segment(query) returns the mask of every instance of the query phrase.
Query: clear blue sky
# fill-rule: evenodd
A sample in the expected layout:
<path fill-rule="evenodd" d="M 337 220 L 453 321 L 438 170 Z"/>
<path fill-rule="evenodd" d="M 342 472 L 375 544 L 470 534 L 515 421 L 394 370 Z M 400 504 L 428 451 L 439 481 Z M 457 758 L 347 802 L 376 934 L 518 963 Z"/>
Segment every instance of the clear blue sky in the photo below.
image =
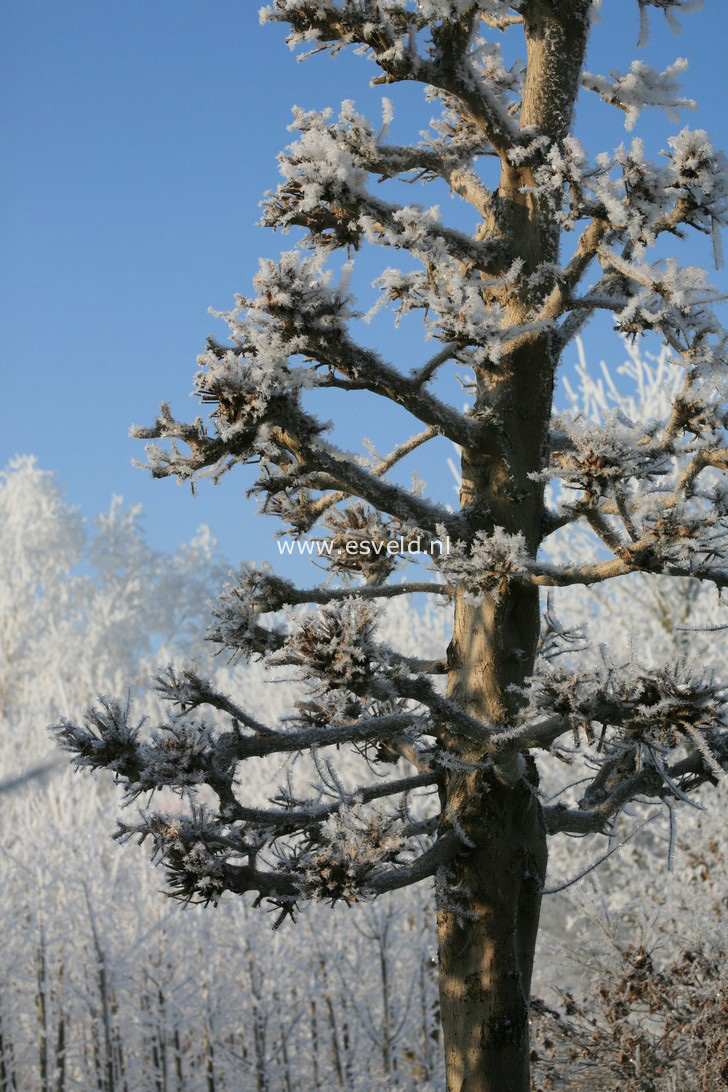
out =
<path fill-rule="evenodd" d="M 197 497 L 170 481 L 155 482 L 129 465 L 142 446 L 126 436 L 131 422 L 151 423 L 160 400 L 170 400 L 176 415 L 189 418 L 199 411 L 188 398 L 197 356 L 209 331 L 223 338 L 226 330 L 206 312 L 209 306 L 225 310 L 236 291 L 247 292 L 260 255 L 274 256 L 294 243 L 255 226 L 261 192 L 277 183 L 276 153 L 289 139 L 290 106 L 321 107 L 350 97 L 377 119 L 380 91 L 368 89 L 369 67 L 358 59 L 321 57 L 300 65 L 284 46 L 282 27 L 259 27 L 257 3 L 246 0 L 124 0 L 5 0 L 1 11 L 2 225 L 1 316 L 3 384 L 0 466 L 16 453 L 35 453 L 43 466 L 56 471 L 69 499 L 90 516 L 106 507 L 113 492 L 143 504 L 151 542 L 170 550 L 207 521 L 230 559 L 271 557 L 272 521 L 255 518 L 242 498 L 247 473 L 229 475 L 222 486 L 202 485 Z M 717 145 L 727 147 L 725 44 L 728 39 L 728 6 L 724 0 L 707 0 L 703 11 L 684 18 L 682 36 L 674 37 L 655 13 L 649 47 L 639 55 L 662 68 L 681 55 L 691 59 L 683 88 L 700 106 L 683 123 L 708 129 Z M 605 0 L 587 63 L 591 71 L 625 70 L 636 53 L 637 0 Z M 629 139 L 615 110 L 585 100 L 579 109 L 577 133 L 593 152 Z M 419 90 L 390 88 L 402 133 L 423 127 L 431 113 L 417 110 Z M 658 112 L 643 115 L 635 131 L 656 152 L 676 128 Z M 587 341 L 593 355 L 619 358 L 619 346 L 604 340 L 604 324 Z M 710 246 L 700 239 L 687 253 L 687 260 L 710 263 Z M 432 203 L 433 197 L 408 190 L 409 199 Z M 416 361 L 425 355 L 424 345 L 411 345 Z"/>

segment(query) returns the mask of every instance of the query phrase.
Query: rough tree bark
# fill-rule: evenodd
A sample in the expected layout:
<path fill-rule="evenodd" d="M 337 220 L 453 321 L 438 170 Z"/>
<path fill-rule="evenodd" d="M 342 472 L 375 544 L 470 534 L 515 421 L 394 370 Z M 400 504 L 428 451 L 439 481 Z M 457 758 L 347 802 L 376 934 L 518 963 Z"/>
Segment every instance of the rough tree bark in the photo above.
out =
<path fill-rule="evenodd" d="M 441 1008 L 445 1042 L 448 1092 L 523 1092 L 530 1089 L 528 1011 L 531 978 L 547 859 L 546 832 L 536 794 L 536 766 L 529 762 L 524 776 L 523 755 L 515 755 L 493 771 L 451 774 L 444 794 L 442 828 L 449 829 L 453 812 L 478 849 L 452 863 L 454 885 L 468 895 L 468 912 L 441 908 L 438 914 Z M 497 526 L 523 535 L 532 558 L 537 554 L 543 531 L 543 485 L 528 478 L 548 463 L 547 443 L 557 357 L 549 335 L 525 334 L 513 344 L 492 373 L 483 369 L 477 377 L 479 401 L 496 411 L 504 443 L 499 452 L 463 450 L 461 505 L 488 534 Z M 505 583 L 476 607 L 468 604 L 461 591 L 456 598 L 454 634 L 449 651 L 448 695 L 475 716 L 506 727 L 516 711 L 516 688 L 533 672 L 540 627 L 539 590 Z M 527 10 L 525 26 L 528 49 L 528 70 L 520 126 L 534 126 L 555 140 L 569 132 L 587 38 L 587 0 L 536 1 Z M 559 232 L 552 213 L 528 193 L 529 170 L 503 163 L 492 223 L 484 224 L 483 236 L 501 236 L 510 261 L 521 257 L 526 274 L 559 257 Z M 525 324 L 531 303 L 509 292 L 504 301 L 509 324 Z M 461 757 L 476 759 L 464 743 Z"/>
<path fill-rule="evenodd" d="M 520 1092 L 529 1088 L 529 1051 L 528 1006 L 540 906 L 540 891 L 546 867 L 546 836 L 538 802 L 522 780 L 517 786 L 504 786 L 477 773 L 453 776 L 448 786 L 448 799 L 479 844 L 453 867 L 459 884 L 468 893 L 466 910 L 440 908 L 438 915 L 441 1015 L 444 1035 L 448 1092 Z"/>

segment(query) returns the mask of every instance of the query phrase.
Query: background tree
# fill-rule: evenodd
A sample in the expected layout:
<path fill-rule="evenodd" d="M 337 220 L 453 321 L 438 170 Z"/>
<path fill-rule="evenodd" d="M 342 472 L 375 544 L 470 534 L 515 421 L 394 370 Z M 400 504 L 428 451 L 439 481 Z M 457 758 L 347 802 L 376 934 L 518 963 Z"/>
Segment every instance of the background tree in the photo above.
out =
<path fill-rule="evenodd" d="M 289 42 L 332 52 L 354 45 L 375 61 L 380 84 L 421 82 L 441 112 L 418 143 L 390 146 L 347 101 L 339 114 L 296 111 L 297 140 L 280 159 L 284 182 L 265 204 L 270 227 L 301 227 L 312 257 L 295 250 L 260 266 L 255 293 L 227 315 L 233 347 L 210 341 L 195 382 L 201 400 L 215 406 L 210 422 L 178 423 L 167 409 L 140 437 L 172 443 L 147 449 L 153 475 L 216 478 L 238 462 L 260 464 L 254 490 L 295 535 L 326 534 L 329 582 L 307 590 L 247 565 L 221 597 L 210 638 L 232 654 L 298 670 L 305 692 L 291 721 L 265 724 L 193 669 L 169 670 L 157 680 L 162 695 L 180 709 L 148 736 L 135 726 L 128 705 L 105 700 L 81 725 L 63 721 L 56 734 L 81 765 L 112 768 L 132 799 L 163 786 L 181 791 L 190 807 L 173 815 L 148 811 L 119 833 L 150 838 L 176 896 L 208 902 L 251 891 L 286 917 L 307 899 L 359 901 L 436 876 L 438 891 L 440 1001 L 449 1089 L 528 1088 L 528 998 L 546 861 L 546 833 L 609 833 L 626 804 L 637 798 L 682 800 L 726 765 L 725 690 L 713 676 L 682 660 L 654 667 L 604 654 L 597 665 L 560 667 L 558 651 L 576 644 L 550 612 L 541 633 L 539 588 L 593 584 L 630 573 L 724 584 L 726 511 L 723 382 L 724 333 L 710 307 L 718 297 L 701 270 L 648 252 L 688 228 L 714 233 L 726 216 L 726 166 L 702 130 L 671 138 L 664 165 L 650 164 L 639 141 L 589 162 L 571 130 L 580 85 L 626 112 L 629 127 L 644 105 L 679 108 L 674 66 L 659 73 L 637 62 L 627 75 L 596 76 L 582 71 L 594 5 L 588 0 L 431 0 L 415 3 L 278 0 L 263 17 L 290 24 Z M 619 411 L 598 423 L 553 414 L 554 373 L 562 353 L 591 314 L 609 310 L 623 334 L 659 334 L 683 369 L 683 383 L 662 418 L 645 423 Z M 421 309 L 428 334 L 443 347 L 408 373 L 364 345 L 344 276 L 337 284 L 325 263 L 332 250 L 358 251 L 366 242 L 406 251 L 419 267 L 384 271 L 376 283 L 399 317 Z M 311 408 L 323 392 L 370 393 L 425 426 L 381 457 L 335 447 Z M 454 603 L 454 631 L 447 653 L 432 661 L 404 655 L 376 640 L 377 602 L 408 593 L 427 593 Z M 462 449 L 462 486 L 458 513 L 397 482 L 396 466 L 439 436 Z M 368 177 L 443 182 L 478 214 L 473 232 L 443 226 L 434 210 L 384 200 L 367 189 Z M 267 756 L 308 756 L 313 795 L 283 785 L 267 804 L 252 799 L 243 765 Z M 582 747 L 590 776 L 557 804 L 540 800 L 535 756 L 542 750 L 567 756 Z M 596 558 L 548 560 L 545 547 L 577 521 L 600 543 Z M 436 578 L 399 580 L 396 571 L 415 547 L 432 554 Z M 527 59 L 507 68 L 493 39 L 497 32 L 523 36 Z M 448 396 L 448 371 L 466 370 L 471 399 L 464 412 Z M 670 19 L 693 4 L 640 0 L 641 14 L 656 6 Z M 569 257 L 560 253 L 561 235 L 578 229 Z M 261 616 L 285 610 L 287 620 L 264 626 Z M 580 287 L 593 263 L 601 267 L 595 284 Z M 229 718 L 220 731 L 205 708 Z"/>

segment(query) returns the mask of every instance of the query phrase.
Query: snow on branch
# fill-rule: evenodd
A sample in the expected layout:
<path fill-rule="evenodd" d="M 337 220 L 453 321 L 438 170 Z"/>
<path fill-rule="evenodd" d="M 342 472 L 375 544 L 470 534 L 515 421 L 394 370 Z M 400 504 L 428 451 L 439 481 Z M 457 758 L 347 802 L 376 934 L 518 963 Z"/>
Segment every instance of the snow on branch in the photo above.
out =
<path fill-rule="evenodd" d="M 609 300 L 609 308 L 615 312 L 618 331 L 628 334 L 642 334 L 653 331 L 658 332 L 689 368 L 699 375 L 713 375 L 723 367 L 728 335 L 712 308 L 723 296 L 708 284 L 705 272 L 700 266 L 680 267 L 675 259 L 653 264 L 629 262 L 609 248 L 601 246 L 598 252 L 604 263 L 622 276 L 632 281 L 635 287 L 628 298 Z"/>
<path fill-rule="evenodd" d="M 358 248 L 362 239 L 409 251 L 426 262 L 437 263 L 441 256 L 468 260 L 474 269 L 487 272 L 496 267 L 503 252 L 497 241 L 479 243 L 469 235 L 441 225 L 436 210 L 390 204 L 367 193 L 368 170 L 382 166 L 371 125 L 355 111 L 352 101 L 342 103 L 338 122 L 330 126 L 331 110 L 305 112 L 296 108 L 294 128 L 303 135 L 278 158 L 284 181 L 274 193 L 269 193 L 264 204 L 263 226 L 288 230 L 293 226 L 305 227 L 307 243 L 324 252 L 339 247 Z M 406 162 L 406 156 L 400 152 L 400 171 Z"/>
<path fill-rule="evenodd" d="M 467 601 L 474 603 L 481 602 L 485 594 L 502 595 L 507 588 L 509 580 L 522 573 L 528 568 L 529 559 L 523 534 L 510 535 L 502 527 L 495 527 L 490 535 L 478 530 L 469 548 L 465 542 L 456 541 L 448 552 L 435 560 L 435 565 L 451 585 L 462 584 Z"/>
<path fill-rule="evenodd" d="M 712 234 L 717 267 L 722 263 L 719 229 L 727 220 L 728 170 L 724 154 L 715 150 L 704 131 L 685 129 L 669 139 L 669 149 L 664 153 L 668 165 L 659 168 L 646 158 L 642 140 L 634 139 L 628 149 L 621 144 L 612 156 L 604 151 L 591 166 L 580 143 L 572 137 L 550 144 L 541 139 L 533 144 L 539 153 L 530 184 L 523 189 L 547 203 L 557 221 L 568 230 L 585 217 L 593 221 L 585 231 L 569 268 L 556 277 L 572 291 L 605 237 L 613 246 L 620 239 L 627 245 L 622 258 L 642 256 L 646 248 L 654 246 L 659 234 L 679 232 L 682 224 Z M 639 283 L 624 267 L 616 299 L 631 296 L 633 282 Z M 608 292 L 602 291 L 602 298 L 608 299 Z"/>
<path fill-rule="evenodd" d="M 165 698 L 183 708 L 166 723 L 144 733 L 144 724 L 131 725 L 129 708 L 107 700 L 87 712 L 83 726 L 64 720 L 53 729 L 61 746 L 73 754 L 76 766 L 111 769 L 124 788 L 127 803 L 156 789 L 170 788 L 189 797 L 188 813 L 142 812 L 137 823 L 119 825 L 118 838 L 152 839 L 153 855 L 165 867 L 170 893 L 185 900 L 217 902 L 225 891 L 253 890 L 264 896 L 287 895 L 292 900 L 318 898 L 354 900 L 415 881 L 425 875 L 427 854 L 419 858 L 407 825 L 401 822 L 407 810 L 380 811 L 364 806 L 394 798 L 405 798 L 436 783 L 431 771 L 359 786 L 353 793 L 344 791 L 336 780 L 338 799 L 302 801 L 282 793 L 273 808 L 250 807 L 240 800 L 236 770 L 245 757 L 282 754 L 324 747 L 409 734 L 422 718 L 405 713 L 358 719 L 340 727 L 317 722 L 308 703 L 301 715 L 312 726 L 296 731 L 273 731 L 252 720 L 234 703 L 190 670 L 180 676 L 169 673 L 159 686 Z M 344 667 L 330 687 L 360 686 L 367 657 L 361 652 L 356 670 L 348 664 L 349 647 L 329 630 L 303 637 L 295 647 L 311 671 L 322 672 L 327 637 L 334 661 Z M 189 713 L 205 705 L 225 715 L 232 727 L 223 732 Z M 272 872 L 261 873 L 252 864 L 261 853 L 277 863 Z M 353 603 L 341 616 L 360 626 L 368 621 Z M 217 810 L 195 797 L 206 786 L 218 799 Z M 433 869 L 442 858 L 443 846 L 432 857 Z M 394 874 L 381 867 L 389 863 L 399 866 Z"/>
<path fill-rule="evenodd" d="M 649 482 L 669 474 L 672 468 L 668 454 L 662 450 L 654 435 L 654 425 L 635 424 L 618 410 L 612 410 L 602 424 L 588 425 L 580 418 L 565 414 L 553 418 L 553 429 L 560 436 L 559 448 L 553 452 L 550 466 L 542 475 L 549 480 L 562 480 L 568 489 L 583 490 L 589 498 L 608 495 L 618 483 L 631 478 Z"/>
<path fill-rule="evenodd" d="M 502 104 L 497 80 L 487 68 L 478 70 L 479 46 L 473 43 L 475 26 L 481 19 L 505 26 L 501 21 L 516 5 L 494 0 L 440 2 L 429 0 L 425 3 L 376 3 L 363 8 L 350 0 L 340 4 L 307 0 L 278 0 L 261 11 L 261 20 L 288 23 L 292 27 L 287 39 L 290 47 L 314 45 L 307 55 L 324 50 L 336 53 L 346 46 L 354 46 L 374 60 L 383 74 L 372 82 L 387 83 L 414 80 L 430 85 L 453 96 L 467 108 L 484 137 L 501 152 L 521 141 L 520 133 Z"/>
<path fill-rule="evenodd" d="M 527 684 L 522 728 L 511 732 L 511 745 L 550 748 L 566 733 L 570 733 L 593 769 L 575 812 L 562 803 L 546 809 L 547 823 L 552 832 L 563 831 L 574 833 L 603 832 L 625 805 L 638 796 L 656 799 L 686 800 L 686 794 L 708 780 L 713 782 L 728 772 L 728 693 L 712 674 L 680 660 L 649 671 L 632 663 L 615 663 L 604 652 L 602 665 L 589 674 L 562 667 L 545 666 Z"/>
<path fill-rule="evenodd" d="M 638 45 L 643 46 L 647 44 L 649 34 L 648 9 L 652 7 L 661 10 L 668 24 L 675 34 L 680 32 L 680 25 L 676 17 L 679 14 L 685 14 L 699 10 L 703 7 L 703 0 L 638 0 L 640 17 L 640 30 Z"/>
<path fill-rule="evenodd" d="M 662 73 L 638 60 L 633 61 L 630 72 L 626 74 L 610 72 L 610 79 L 583 71 L 581 82 L 585 88 L 595 92 L 605 101 L 618 107 L 626 112 L 625 128 L 631 132 L 642 109 L 651 106 L 663 109 L 671 120 L 679 121 L 679 109 L 696 109 L 694 100 L 678 96 L 679 87 L 678 76 L 687 69 L 688 63 L 684 58 L 679 58 Z"/>

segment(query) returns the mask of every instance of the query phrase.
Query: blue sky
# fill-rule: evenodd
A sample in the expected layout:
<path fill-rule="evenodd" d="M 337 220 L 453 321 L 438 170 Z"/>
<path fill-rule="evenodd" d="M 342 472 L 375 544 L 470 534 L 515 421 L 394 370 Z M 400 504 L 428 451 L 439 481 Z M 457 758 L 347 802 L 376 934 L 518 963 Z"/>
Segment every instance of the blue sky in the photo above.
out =
<path fill-rule="evenodd" d="M 320 57 L 299 65 L 284 44 L 282 27 L 259 27 L 256 3 L 188 0 L 5 0 L 0 13 L 2 138 L 6 153 L 0 181 L 3 213 L 0 284 L 3 388 L 0 467 L 16 453 L 32 453 L 57 473 L 68 498 L 89 517 L 106 508 L 113 492 L 142 504 L 151 542 L 170 550 L 207 521 L 230 559 L 275 557 L 272 521 L 258 518 L 241 494 L 250 480 L 246 471 L 229 475 L 221 486 L 201 485 L 197 496 L 170 481 L 155 482 L 129 464 L 142 447 L 127 436 L 130 423 L 151 423 L 160 400 L 169 400 L 176 415 L 189 418 L 199 411 L 188 398 L 197 355 L 208 332 L 224 338 L 224 328 L 206 310 L 228 308 L 235 292 L 248 292 L 259 259 L 292 247 L 294 240 L 256 228 L 261 194 L 277 183 L 276 152 L 287 143 L 291 104 L 317 108 L 352 97 L 363 111 L 379 117 L 381 92 L 367 87 L 371 68 L 360 59 Z M 625 70 L 636 55 L 661 68 L 683 55 L 692 62 L 682 86 L 700 105 L 683 122 L 708 129 L 717 145 L 728 147 L 724 53 L 728 32 L 726 0 L 707 0 L 703 11 L 684 18 L 682 36 L 669 34 L 660 15 L 653 16 L 649 48 L 637 53 L 637 0 L 604 0 L 601 22 L 595 29 L 587 65 L 592 71 Z M 587 98 L 579 108 L 577 132 L 592 153 L 630 138 L 617 112 Z M 397 113 L 391 139 L 411 137 L 431 116 L 416 88 L 389 89 Z M 347 432 L 369 414 L 364 431 L 383 441 L 390 420 L 369 406 L 341 409 L 340 427 Z M 643 114 L 635 130 L 655 153 L 677 127 L 655 112 Z M 604 322 L 586 339 L 590 355 L 618 361 L 621 352 Z M 428 355 L 411 328 L 391 343 L 416 362 Z M 700 238 L 682 253 L 683 260 L 710 263 L 710 245 Z M 438 493 L 450 488 L 445 463 L 426 472 Z M 429 205 L 441 197 L 409 189 L 406 196 Z"/>

